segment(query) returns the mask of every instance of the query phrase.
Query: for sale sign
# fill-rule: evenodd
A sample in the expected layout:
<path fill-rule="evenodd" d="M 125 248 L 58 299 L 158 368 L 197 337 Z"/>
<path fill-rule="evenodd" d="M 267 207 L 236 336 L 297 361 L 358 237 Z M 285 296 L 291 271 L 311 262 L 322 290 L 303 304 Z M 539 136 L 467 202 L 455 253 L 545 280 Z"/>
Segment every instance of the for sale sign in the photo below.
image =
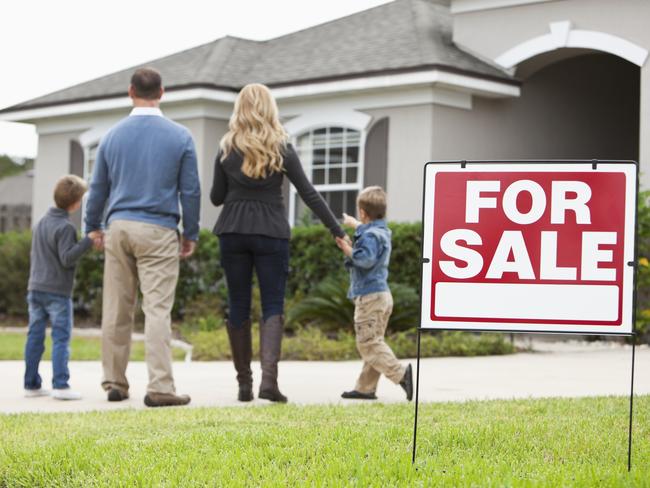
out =
<path fill-rule="evenodd" d="M 637 188 L 637 164 L 630 162 L 462 162 L 428 163 L 425 168 L 422 305 L 422 328 L 617 334 L 630 334 L 633 328 L 635 236 L 635 215 Z"/>

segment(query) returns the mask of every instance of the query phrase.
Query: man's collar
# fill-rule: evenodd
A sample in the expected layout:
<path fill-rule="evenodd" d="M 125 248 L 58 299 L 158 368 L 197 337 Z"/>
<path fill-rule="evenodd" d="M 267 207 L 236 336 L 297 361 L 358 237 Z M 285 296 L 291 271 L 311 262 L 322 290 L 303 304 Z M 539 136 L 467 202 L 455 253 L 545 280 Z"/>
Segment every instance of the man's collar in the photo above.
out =
<path fill-rule="evenodd" d="M 130 112 L 130 116 L 163 116 L 162 111 L 157 107 L 133 107 L 132 111 Z"/>

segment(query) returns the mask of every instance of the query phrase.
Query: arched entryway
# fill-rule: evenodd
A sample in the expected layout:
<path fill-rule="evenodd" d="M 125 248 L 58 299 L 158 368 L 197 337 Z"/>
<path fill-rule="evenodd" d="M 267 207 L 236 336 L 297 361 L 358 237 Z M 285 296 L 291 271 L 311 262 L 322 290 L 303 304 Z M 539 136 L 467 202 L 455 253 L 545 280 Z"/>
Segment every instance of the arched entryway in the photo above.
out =
<path fill-rule="evenodd" d="M 630 159 L 639 161 L 640 71 L 637 65 L 611 54 L 580 49 L 565 48 L 533 57 L 519 64 L 515 75 L 523 81 L 521 98 L 512 105 L 513 116 L 529 125 L 530 136 L 526 142 L 527 150 L 531 157 L 585 159 Z"/>

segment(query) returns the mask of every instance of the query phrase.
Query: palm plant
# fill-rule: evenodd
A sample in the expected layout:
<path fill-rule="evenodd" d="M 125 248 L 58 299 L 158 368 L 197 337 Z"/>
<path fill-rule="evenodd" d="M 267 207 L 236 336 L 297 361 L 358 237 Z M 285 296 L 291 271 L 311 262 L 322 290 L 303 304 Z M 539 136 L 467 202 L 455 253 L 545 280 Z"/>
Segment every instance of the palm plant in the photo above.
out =
<path fill-rule="evenodd" d="M 344 277 L 338 276 L 327 278 L 318 285 L 311 294 L 300 301 L 289 309 L 287 316 L 288 324 L 296 326 L 316 326 L 326 331 L 335 331 L 348 329 L 352 326 L 354 319 L 354 303 L 347 298 L 348 280 Z M 407 330 L 417 327 L 419 318 L 419 296 L 413 288 L 393 282 L 390 286 L 393 295 L 394 306 L 389 325 L 390 331 L 400 331 Z"/>

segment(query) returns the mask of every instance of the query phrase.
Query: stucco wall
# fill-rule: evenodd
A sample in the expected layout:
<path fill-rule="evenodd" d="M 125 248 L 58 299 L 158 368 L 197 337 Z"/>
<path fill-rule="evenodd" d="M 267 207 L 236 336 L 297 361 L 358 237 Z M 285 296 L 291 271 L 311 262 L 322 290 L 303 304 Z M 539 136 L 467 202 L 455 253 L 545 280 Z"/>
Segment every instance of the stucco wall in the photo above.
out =
<path fill-rule="evenodd" d="M 626 0 L 622 1 L 602 0 L 561 0 L 520 6 L 482 10 L 454 15 L 454 26 L 453 37 L 455 42 L 489 59 L 494 59 L 510 48 L 534 37 L 549 33 L 549 23 L 568 20 L 572 22 L 574 29 L 600 31 L 621 37 L 646 48 L 650 48 L 650 31 L 647 26 L 650 15 L 650 3 L 646 0 Z"/>
<path fill-rule="evenodd" d="M 513 7 L 490 9 L 458 14 L 454 15 L 454 41 L 470 52 L 478 54 L 486 59 L 493 60 L 508 50 L 534 37 L 549 33 L 550 22 L 570 21 L 573 29 L 601 32 L 619 37 L 650 51 L 650 31 L 649 27 L 650 11 L 650 2 L 646 0 L 627 0 L 623 1 L 601 0 L 560 0 Z M 639 157 L 642 173 L 641 182 L 646 188 L 650 188 L 650 61 L 646 60 L 641 69 L 641 83 Z"/>
<path fill-rule="evenodd" d="M 197 119 L 179 120 L 179 123 L 183 124 L 192 132 L 196 146 L 198 160 L 199 176 L 201 180 L 201 190 L 202 194 L 201 203 L 201 227 L 210 229 L 214 226 L 220 210 L 213 206 L 209 199 L 209 195 L 212 185 L 214 170 L 214 163 L 217 152 L 220 139 L 227 130 L 228 121 L 210 118 L 202 118 Z"/>
<path fill-rule="evenodd" d="M 396 108 L 376 109 L 363 111 L 376 118 L 389 117 L 389 123 L 387 185 L 387 191 L 389 203 L 387 215 L 389 220 L 402 221 L 416 221 L 421 219 L 421 207 L 423 168 L 426 161 L 430 160 L 432 156 L 431 135 L 433 131 L 432 122 L 434 106 L 429 104 Z"/>
<path fill-rule="evenodd" d="M 53 205 L 53 193 L 54 185 L 59 177 L 69 172 L 70 154 L 70 141 L 78 136 L 78 131 L 44 135 L 39 135 L 37 156 L 35 164 L 33 190 L 32 223 L 34 224 L 44 215 L 48 208 Z"/>
<path fill-rule="evenodd" d="M 433 154 L 436 159 L 627 159 L 636 159 L 638 155 L 638 118 L 637 114 L 639 83 L 638 68 L 613 56 L 596 54 L 561 61 L 534 74 L 523 84 L 521 97 L 517 99 L 492 100 L 474 97 L 472 111 L 434 105 L 433 132 Z"/>

